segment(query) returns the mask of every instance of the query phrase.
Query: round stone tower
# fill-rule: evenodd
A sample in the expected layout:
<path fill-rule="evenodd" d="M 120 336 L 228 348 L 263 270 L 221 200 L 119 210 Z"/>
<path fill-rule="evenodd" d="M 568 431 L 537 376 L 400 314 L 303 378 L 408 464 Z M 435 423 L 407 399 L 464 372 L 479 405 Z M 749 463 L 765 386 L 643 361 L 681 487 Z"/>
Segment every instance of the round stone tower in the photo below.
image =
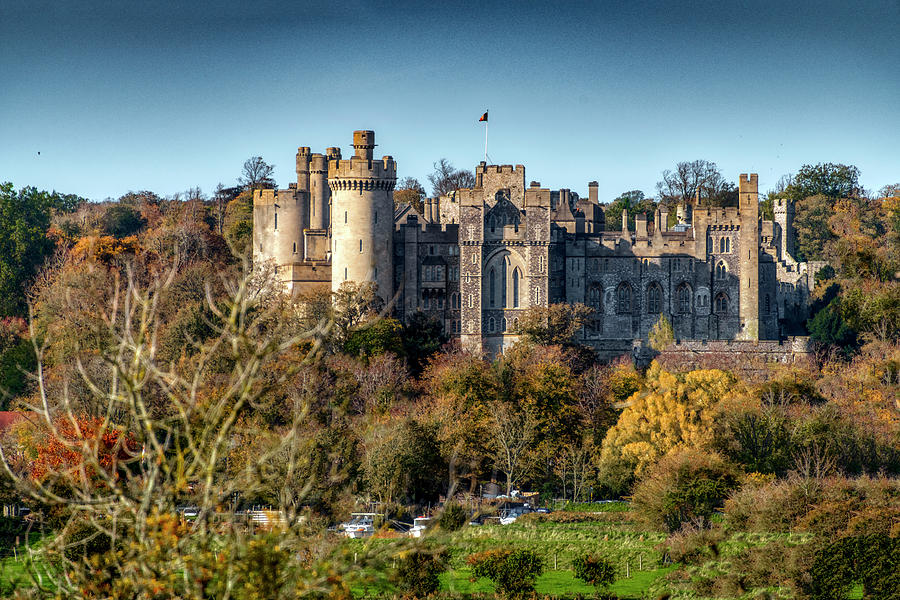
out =
<path fill-rule="evenodd" d="M 354 131 L 353 138 L 354 156 L 347 160 L 337 158 L 329 161 L 328 182 L 331 192 L 332 266 L 332 288 L 335 292 L 344 281 L 376 282 L 378 296 L 387 303 L 393 295 L 392 250 L 393 228 L 393 191 L 396 181 L 396 166 L 391 155 L 374 161 L 375 136 L 373 130 Z"/>

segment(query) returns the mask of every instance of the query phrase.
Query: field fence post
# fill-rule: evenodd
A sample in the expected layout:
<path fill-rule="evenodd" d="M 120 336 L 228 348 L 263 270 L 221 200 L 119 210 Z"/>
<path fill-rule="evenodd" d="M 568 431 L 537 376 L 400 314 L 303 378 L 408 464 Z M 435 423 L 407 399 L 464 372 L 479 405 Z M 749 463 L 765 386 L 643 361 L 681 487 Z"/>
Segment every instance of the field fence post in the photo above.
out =
<path fill-rule="evenodd" d="M 558 552 L 556 551 L 554 551 L 554 570 L 558 570 Z"/>
<path fill-rule="evenodd" d="M 641 571 L 642 569 L 642 559 L 643 557 L 642 552 L 639 556 L 639 569 L 637 570 Z"/>
<path fill-rule="evenodd" d="M 626 563 L 626 578 L 630 578 L 630 566 L 629 561 L 626 557 L 625 565 Z"/>

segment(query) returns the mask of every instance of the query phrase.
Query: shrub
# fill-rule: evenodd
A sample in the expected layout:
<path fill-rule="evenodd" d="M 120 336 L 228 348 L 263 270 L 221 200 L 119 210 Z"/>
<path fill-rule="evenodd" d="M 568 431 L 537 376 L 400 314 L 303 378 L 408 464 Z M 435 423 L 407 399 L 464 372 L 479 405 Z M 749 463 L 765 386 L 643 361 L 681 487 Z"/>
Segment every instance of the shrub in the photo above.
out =
<path fill-rule="evenodd" d="M 71 521 L 63 537 L 64 548 L 63 553 L 66 558 L 73 562 L 109 551 L 112 547 L 110 537 L 100 532 L 94 525 L 87 521 Z"/>
<path fill-rule="evenodd" d="M 724 533 L 721 528 L 707 528 L 703 522 L 686 523 L 677 531 L 673 533 L 663 542 L 662 547 L 669 555 L 672 561 L 690 564 L 699 564 L 711 558 L 715 558 L 719 553 L 718 545 L 724 540 Z"/>
<path fill-rule="evenodd" d="M 517 550 L 497 549 L 469 555 L 467 561 L 476 577 L 485 577 L 494 582 L 498 594 L 507 598 L 521 598 L 528 594 L 533 592 L 536 579 L 543 571 L 543 561 L 537 554 L 529 550 Z"/>
<path fill-rule="evenodd" d="M 700 519 L 706 522 L 738 485 L 737 473 L 719 455 L 695 450 L 683 449 L 674 451 L 664 457 L 640 482 L 635 489 L 633 506 L 638 517 L 653 526 L 665 526 L 671 533 L 677 530 L 685 523 Z"/>
<path fill-rule="evenodd" d="M 606 587 L 614 582 L 616 573 L 615 568 L 612 562 L 602 557 L 589 555 L 577 556 L 573 561 L 573 568 L 575 577 L 593 586 L 599 590 Z"/>
<path fill-rule="evenodd" d="M 466 509 L 458 504 L 452 503 L 446 503 L 439 517 L 438 522 L 440 528 L 446 531 L 455 531 L 461 529 L 466 523 L 468 516 Z"/>
<path fill-rule="evenodd" d="M 436 554 L 420 550 L 414 550 L 403 556 L 399 562 L 396 575 L 399 586 L 407 597 L 416 598 L 423 598 L 436 592 L 439 588 L 439 575 L 447 570 L 447 557 L 445 553 Z"/>

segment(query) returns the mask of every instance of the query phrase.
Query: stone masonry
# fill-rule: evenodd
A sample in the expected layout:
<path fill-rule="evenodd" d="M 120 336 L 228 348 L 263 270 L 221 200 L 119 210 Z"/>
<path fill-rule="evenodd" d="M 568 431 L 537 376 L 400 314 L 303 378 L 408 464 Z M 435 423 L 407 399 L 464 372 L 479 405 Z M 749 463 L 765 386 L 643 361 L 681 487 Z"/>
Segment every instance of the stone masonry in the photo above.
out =
<path fill-rule="evenodd" d="M 259 190 L 254 193 L 254 261 L 274 263 L 289 293 L 298 294 L 317 288 L 336 290 L 344 281 L 371 281 L 399 319 L 404 320 L 419 310 L 443 322 L 446 332 L 471 350 L 497 353 L 514 343 L 517 322 L 527 308 L 561 302 L 584 303 L 594 311 L 580 338 L 605 358 L 632 352 L 635 341 L 646 340 L 651 327 L 664 315 L 681 341 L 728 340 L 751 342 L 782 339 L 806 318 L 808 299 L 819 264 L 799 263 L 793 259 L 793 207 L 785 200 L 776 201 L 774 222 L 760 219 L 757 174 L 739 175 L 739 206 L 714 208 L 698 195 L 689 203 L 678 208 L 679 224 L 668 228 L 668 208 L 662 207 L 653 215 L 638 215 L 631 231 L 625 214 L 621 224 L 606 223 L 604 207 L 598 203 L 596 182 L 589 182 L 587 199 L 569 189 L 549 190 L 533 180 L 526 185 L 525 166 L 477 164 L 475 187 L 425 201 L 422 215 L 410 206 L 393 208 L 392 192 L 396 179 L 396 165 L 390 156 L 373 159 L 374 131 L 354 131 L 354 155 L 346 161 L 337 147 L 315 155 L 303 146 L 297 152 L 297 183 L 284 190 Z"/>

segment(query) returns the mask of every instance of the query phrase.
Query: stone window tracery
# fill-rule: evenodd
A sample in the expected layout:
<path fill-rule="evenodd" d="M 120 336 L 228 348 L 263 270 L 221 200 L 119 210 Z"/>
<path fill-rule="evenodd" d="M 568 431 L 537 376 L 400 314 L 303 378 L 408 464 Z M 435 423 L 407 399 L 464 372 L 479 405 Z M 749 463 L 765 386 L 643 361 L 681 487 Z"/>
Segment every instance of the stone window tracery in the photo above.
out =
<path fill-rule="evenodd" d="M 679 310 L 680 314 L 691 314 L 691 306 L 692 292 L 690 286 L 684 282 L 677 290 L 677 294 Z"/>
<path fill-rule="evenodd" d="M 715 301 L 715 312 L 719 314 L 727 314 L 728 310 L 728 296 L 724 292 L 717 295 Z"/>
<path fill-rule="evenodd" d="M 661 312 L 662 302 L 662 291 L 659 285 L 654 282 L 649 285 L 647 289 L 647 310 L 649 314 L 658 314 Z"/>
<path fill-rule="evenodd" d="M 617 293 L 617 312 L 621 314 L 630 313 L 632 310 L 632 291 L 631 287 L 628 283 L 624 282 L 618 286 Z"/>
<path fill-rule="evenodd" d="M 726 279 L 727 273 L 727 266 L 724 261 L 720 261 L 716 266 L 716 279 L 721 280 Z"/>

